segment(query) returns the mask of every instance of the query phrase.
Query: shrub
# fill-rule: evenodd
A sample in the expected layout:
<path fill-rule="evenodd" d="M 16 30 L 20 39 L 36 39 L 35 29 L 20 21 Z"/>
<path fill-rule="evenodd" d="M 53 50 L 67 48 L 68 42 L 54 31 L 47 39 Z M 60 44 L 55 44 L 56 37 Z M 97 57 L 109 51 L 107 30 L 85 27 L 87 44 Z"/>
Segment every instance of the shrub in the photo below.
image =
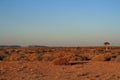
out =
<path fill-rule="evenodd" d="M 85 53 L 78 55 L 81 56 L 82 59 L 85 60 L 90 60 L 95 56 L 92 54 L 88 53 Z"/>
<path fill-rule="evenodd" d="M 105 61 L 110 61 L 112 58 L 112 54 L 110 53 L 105 53 L 107 54 L 103 54 L 105 58 Z"/>
<path fill-rule="evenodd" d="M 100 55 L 96 55 L 90 60 L 95 61 L 105 61 L 106 60 L 104 55 L 102 54 L 98 54 Z"/>
<path fill-rule="evenodd" d="M 56 58 L 60 58 L 64 56 L 66 54 L 62 52 L 60 53 L 54 53 L 53 57 Z"/>
<path fill-rule="evenodd" d="M 0 51 L 0 60 L 4 60 L 5 59 L 7 55 L 2 51 Z"/>
<path fill-rule="evenodd" d="M 25 55 L 27 59 L 27 60 L 31 61 L 35 61 L 39 60 L 40 55 L 37 53 L 34 53 L 30 54 L 25 54 Z"/>
<path fill-rule="evenodd" d="M 116 57 L 115 61 L 120 62 L 120 55 Z"/>
<path fill-rule="evenodd" d="M 113 56 L 109 53 L 105 53 L 107 54 L 99 54 L 94 56 L 91 60 L 94 61 L 110 61 L 112 57 Z"/>
<path fill-rule="evenodd" d="M 0 60 L 4 60 L 5 56 L 5 54 L 1 54 L 0 52 Z"/>
<path fill-rule="evenodd" d="M 53 60 L 53 64 L 58 65 L 68 65 L 69 63 L 68 59 L 66 58 L 57 58 Z"/>
<path fill-rule="evenodd" d="M 75 54 L 73 53 L 68 53 L 63 52 L 59 53 L 56 53 L 52 56 L 56 59 L 57 58 L 65 58 L 69 61 L 71 58 L 75 56 Z"/>
<path fill-rule="evenodd" d="M 74 56 L 70 58 L 70 61 L 83 61 L 82 57 L 78 56 Z"/>
<path fill-rule="evenodd" d="M 10 60 L 16 61 L 21 59 L 21 55 L 14 53 L 10 55 L 10 57 L 9 55 L 7 59 Z"/>
<path fill-rule="evenodd" d="M 70 61 L 74 56 L 75 58 L 75 55 L 70 53 L 67 53 L 62 57 L 68 60 L 66 61 Z"/>
<path fill-rule="evenodd" d="M 54 58 L 52 53 L 45 53 L 42 57 L 42 61 L 52 61 Z"/>

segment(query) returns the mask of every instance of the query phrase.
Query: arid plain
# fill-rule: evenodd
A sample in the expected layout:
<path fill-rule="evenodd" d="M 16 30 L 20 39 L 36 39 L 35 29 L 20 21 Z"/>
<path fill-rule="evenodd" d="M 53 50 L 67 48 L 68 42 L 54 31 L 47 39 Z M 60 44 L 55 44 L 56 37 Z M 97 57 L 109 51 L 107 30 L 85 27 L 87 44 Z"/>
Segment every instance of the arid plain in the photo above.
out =
<path fill-rule="evenodd" d="M 18 48 L 0 48 L 0 80 L 120 80 L 120 47 L 118 46 L 109 46 L 108 50 L 106 52 L 106 48 L 103 46 L 99 46 L 101 47 L 53 47 L 33 48 L 24 47 Z"/>

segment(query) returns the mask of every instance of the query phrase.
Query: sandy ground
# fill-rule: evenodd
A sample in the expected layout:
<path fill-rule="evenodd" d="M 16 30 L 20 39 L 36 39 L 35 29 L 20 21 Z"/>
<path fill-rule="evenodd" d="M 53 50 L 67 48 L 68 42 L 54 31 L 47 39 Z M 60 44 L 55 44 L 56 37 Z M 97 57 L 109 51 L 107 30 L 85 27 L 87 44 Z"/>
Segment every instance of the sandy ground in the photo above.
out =
<path fill-rule="evenodd" d="M 118 62 L 94 62 L 94 61 L 82 63 L 81 61 L 79 64 L 69 65 L 53 65 L 52 63 L 48 62 L 42 62 L 36 61 L 32 62 L 26 61 L 0 61 L 0 80 L 120 80 L 120 63 Z"/>

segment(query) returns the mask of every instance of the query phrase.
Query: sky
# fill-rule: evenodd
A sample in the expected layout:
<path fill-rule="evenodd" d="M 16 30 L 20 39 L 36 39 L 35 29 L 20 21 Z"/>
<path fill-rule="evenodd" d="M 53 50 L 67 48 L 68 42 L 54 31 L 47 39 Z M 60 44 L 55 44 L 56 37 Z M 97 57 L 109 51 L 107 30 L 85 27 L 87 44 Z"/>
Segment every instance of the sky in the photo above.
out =
<path fill-rule="evenodd" d="M 110 42 L 112 46 L 113 45 L 120 46 L 120 0 L 0 0 L 0 45 L 34 45 L 55 46 L 101 46 L 106 41 Z"/>

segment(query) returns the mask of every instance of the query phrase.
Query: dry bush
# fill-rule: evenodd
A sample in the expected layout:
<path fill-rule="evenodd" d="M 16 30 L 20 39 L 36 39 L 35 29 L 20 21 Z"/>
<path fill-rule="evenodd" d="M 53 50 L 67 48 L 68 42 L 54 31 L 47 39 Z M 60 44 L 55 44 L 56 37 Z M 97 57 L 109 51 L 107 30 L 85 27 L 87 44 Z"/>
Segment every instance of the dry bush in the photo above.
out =
<path fill-rule="evenodd" d="M 112 57 L 111 56 L 111 61 L 115 61 L 115 60 L 118 55 L 119 54 L 113 53 L 111 53 Z"/>
<path fill-rule="evenodd" d="M 116 57 L 115 61 L 120 62 L 120 55 Z"/>
<path fill-rule="evenodd" d="M 96 54 L 85 53 L 78 55 L 81 56 L 82 59 L 85 60 L 91 60 L 95 55 Z"/>
<path fill-rule="evenodd" d="M 42 61 L 52 61 L 54 58 L 52 53 L 45 53 L 42 57 Z"/>
<path fill-rule="evenodd" d="M 54 53 L 53 57 L 56 58 L 60 58 L 64 56 L 66 54 L 62 52 L 60 53 Z"/>
<path fill-rule="evenodd" d="M 73 53 L 64 53 L 66 54 L 62 57 L 65 58 L 69 61 L 74 57 L 75 57 L 75 54 Z"/>
<path fill-rule="evenodd" d="M 7 60 L 9 60 L 16 61 L 21 60 L 21 55 L 15 53 L 11 54 L 10 56 L 8 56 Z"/>
<path fill-rule="evenodd" d="M 74 56 L 70 58 L 70 61 L 83 61 L 83 58 L 79 56 Z"/>
<path fill-rule="evenodd" d="M 90 60 L 95 61 L 105 61 L 106 60 L 104 55 L 102 54 L 98 54 L 100 55 L 96 55 Z"/>
<path fill-rule="evenodd" d="M 105 55 L 104 53 L 105 61 L 110 61 L 112 58 L 112 54 L 110 53 L 106 53 Z"/>
<path fill-rule="evenodd" d="M 68 65 L 69 63 L 68 59 L 66 58 L 57 58 L 53 60 L 53 64 L 58 65 Z"/>
<path fill-rule="evenodd" d="M 53 55 L 55 59 L 58 58 L 67 58 L 65 59 L 69 60 L 76 55 L 73 53 L 68 53 L 62 52 L 60 53 L 56 53 Z"/>
<path fill-rule="evenodd" d="M 27 59 L 27 60 L 31 61 L 35 61 L 40 60 L 40 54 L 36 53 L 31 53 L 33 54 L 25 54 L 25 55 Z"/>
<path fill-rule="evenodd" d="M 7 56 L 3 51 L 0 51 L 0 60 L 4 60 Z"/>
<path fill-rule="evenodd" d="M 105 53 L 107 54 L 99 54 L 94 56 L 91 60 L 94 61 L 110 61 L 112 57 L 113 56 L 109 53 Z"/>

